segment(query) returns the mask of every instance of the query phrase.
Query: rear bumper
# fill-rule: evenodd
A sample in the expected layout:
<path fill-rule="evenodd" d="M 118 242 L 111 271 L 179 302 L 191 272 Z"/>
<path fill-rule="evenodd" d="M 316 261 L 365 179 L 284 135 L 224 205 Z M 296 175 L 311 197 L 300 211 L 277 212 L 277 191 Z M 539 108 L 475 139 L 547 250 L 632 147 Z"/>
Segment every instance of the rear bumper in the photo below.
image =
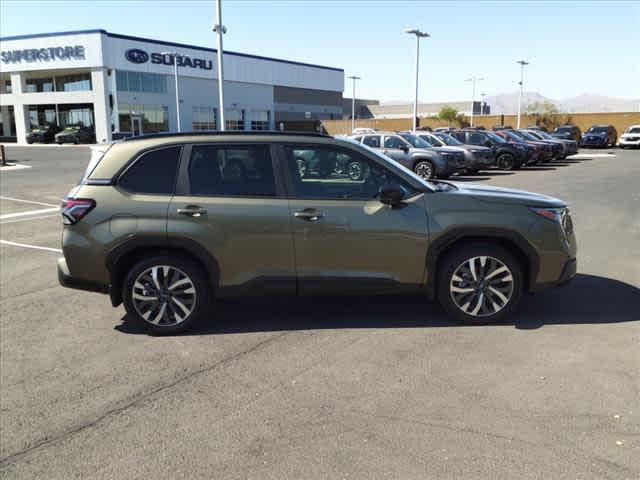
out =
<path fill-rule="evenodd" d="M 107 294 L 110 292 L 109 285 L 106 285 L 94 282 L 76 278 L 71 275 L 65 258 L 60 257 L 57 262 L 58 278 L 60 284 L 67 288 Z"/>

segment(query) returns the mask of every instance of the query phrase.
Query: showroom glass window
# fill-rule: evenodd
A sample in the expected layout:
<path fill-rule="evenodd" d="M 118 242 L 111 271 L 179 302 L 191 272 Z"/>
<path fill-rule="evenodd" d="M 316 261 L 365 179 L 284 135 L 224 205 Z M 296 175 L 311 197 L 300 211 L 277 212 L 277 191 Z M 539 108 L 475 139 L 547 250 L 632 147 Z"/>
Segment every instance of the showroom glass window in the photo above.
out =
<path fill-rule="evenodd" d="M 209 107 L 198 106 L 192 108 L 192 129 L 195 131 L 207 131 L 216 130 L 216 125 L 217 109 Z"/>
<path fill-rule="evenodd" d="M 145 194 L 173 194 L 175 185 L 180 149 L 180 147 L 170 147 L 151 151 L 144 154 L 135 161 L 123 174 L 118 181 L 118 186 L 130 193 Z"/>
<path fill-rule="evenodd" d="M 53 78 L 29 78 L 25 80 L 25 92 L 29 93 L 54 92 L 54 83 Z"/>
<path fill-rule="evenodd" d="M 55 76 L 56 91 L 89 91 L 92 89 L 91 80 L 91 76 L 88 72 L 84 74 L 80 74 L 61 76 Z"/>
<path fill-rule="evenodd" d="M 166 76 L 164 75 L 142 72 L 125 71 L 121 70 L 116 72 L 116 82 L 118 91 L 138 92 L 149 93 L 167 93 L 167 85 Z"/>
<path fill-rule="evenodd" d="M 208 196 L 241 197 L 274 197 L 276 193 L 276 186 L 269 145 L 193 145 L 189 165 L 189 177 L 190 195 Z"/>
<path fill-rule="evenodd" d="M 270 111 L 253 111 L 252 114 L 251 126 L 251 130 L 269 130 L 270 126 Z"/>
<path fill-rule="evenodd" d="M 368 200 L 373 200 L 377 195 L 381 187 L 391 184 L 399 184 L 409 196 L 411 189 L 405 182 L 392 172 L 374 161 L 355 151 L 333 147 L 300 145 L 285 147 L 287 166 L 291 178 L 295 197 L 302 199 Z"/>
<path fill-rule="evenodd" d="M 234 109 L 226 110 L 225 116 L 226 130 L 244 130 L 245 110 Z"/>

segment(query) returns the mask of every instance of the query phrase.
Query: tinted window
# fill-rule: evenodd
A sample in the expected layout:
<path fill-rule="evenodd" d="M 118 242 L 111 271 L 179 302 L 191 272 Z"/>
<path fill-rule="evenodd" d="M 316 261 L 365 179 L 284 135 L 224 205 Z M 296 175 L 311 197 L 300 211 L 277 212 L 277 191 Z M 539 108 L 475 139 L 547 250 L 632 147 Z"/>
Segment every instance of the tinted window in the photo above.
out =
<path fill-rule="evenodd" d="M 194 195 L 215 196 L 254 196 L 265 197 L 276 196 L 276 189 L 273 168 L 268 145 L 262 145 L 249 146 L 245 145 L 232 146 L 228 145 L 209 145 L 199 146 L 193 145 L 189 165 L 190 194 Z"/>
<path fill-rule="evenodd" d="M 469 143 L 475 145 L 481 145 L 483 144 L 485 140 L 485 136 L 483 134 L 477 133 L 471 133 L 469 136 Z"/>
<path fill-rule="evenodd" d="M 128 191 L 128 192 L 146 194 L 173 194 L 176 179 L 180 147 L 171 147 L 148 152 L 139 157 L 124 173 L 118 182 L 119 186 Z"/>
<path fill-rule="evenodd" d="M 362 143 L 370 147 L 375 148 L 380 148 L 380 136 L 376 135 L 372 136 L 368 136 L 364 137 L 364 139 Z"/>
<path fill-rule="evenodd" d="M 387 136 L 389 137 L 385 137 L 384 146 L 385 148 L 398 149 L 402 148 L 406 146 L 407 146 L 406 142 L 402 140 L 399 136 Z"/>
<path fill-rule="evenodd" d="M 295 197 L 303 199 L 337 199 L 370 200 L 375 198 L 381 186 L 392 184 L 400 184 L 409 195 L 411 188 L 391 171 L 372 160 L 354 151 L 321 146 L 293 146 L 285 148 L 287 156 L 287 167 L 290 173 Z"/>

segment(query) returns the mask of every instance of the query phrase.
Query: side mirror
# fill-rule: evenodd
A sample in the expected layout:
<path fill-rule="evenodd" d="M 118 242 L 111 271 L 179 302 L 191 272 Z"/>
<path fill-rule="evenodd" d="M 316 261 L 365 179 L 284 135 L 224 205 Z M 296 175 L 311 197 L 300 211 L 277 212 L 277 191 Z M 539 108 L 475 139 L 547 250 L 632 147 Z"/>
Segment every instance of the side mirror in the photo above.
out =
<path fill-rule="evenodd" d="M 485 143 L 485 146 L 491 148 L 493 145 L 491 141 L 487 140 Z"/>
<path fill-rule="evenodd" d="M 399 148 L 406 153 L 408 153 L 409 149 L 410 148 L 406 145 L 403 145 Z"/>
<path fill-rule="evenodd" d="M 401 205 L 404 198 L 404 193 L 400 186 L 396 184 L 381 186 L 378 193 L 378 200 L 382 203 L 386 205 L 395 206 Z"/>

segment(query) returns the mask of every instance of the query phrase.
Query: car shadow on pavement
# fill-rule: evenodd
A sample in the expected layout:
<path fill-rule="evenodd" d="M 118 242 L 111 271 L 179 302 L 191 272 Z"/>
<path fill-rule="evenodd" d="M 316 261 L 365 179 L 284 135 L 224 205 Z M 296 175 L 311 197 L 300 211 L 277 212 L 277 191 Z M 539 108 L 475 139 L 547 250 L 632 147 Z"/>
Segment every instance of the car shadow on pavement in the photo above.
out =
<path fill-rule="evenodd" d="M 437 305 L 419 296 L 351 296 L 343 297 L 265 298 L 226 300 L 218 300 L 210 317 L 183 335 L 216 335 L 220 334 L 325 329 L 463 327 L 482 328 L 482 325 L 463 324 L 450 320 Z M 519 309 L 507 323 L 498 325 L 526 330 L 554 324 L 602 324 L 636 321 L 640 320 L 640 289 L 620 281 L 595 275 L 578 274 L 573 281 L 562 287 L 532 295 L 525 295 Z M 129 334 L 147 334 L 145 329 L 127 320 L 124 315 L 122 324 L 115 327 L 118 332 Z"/>

